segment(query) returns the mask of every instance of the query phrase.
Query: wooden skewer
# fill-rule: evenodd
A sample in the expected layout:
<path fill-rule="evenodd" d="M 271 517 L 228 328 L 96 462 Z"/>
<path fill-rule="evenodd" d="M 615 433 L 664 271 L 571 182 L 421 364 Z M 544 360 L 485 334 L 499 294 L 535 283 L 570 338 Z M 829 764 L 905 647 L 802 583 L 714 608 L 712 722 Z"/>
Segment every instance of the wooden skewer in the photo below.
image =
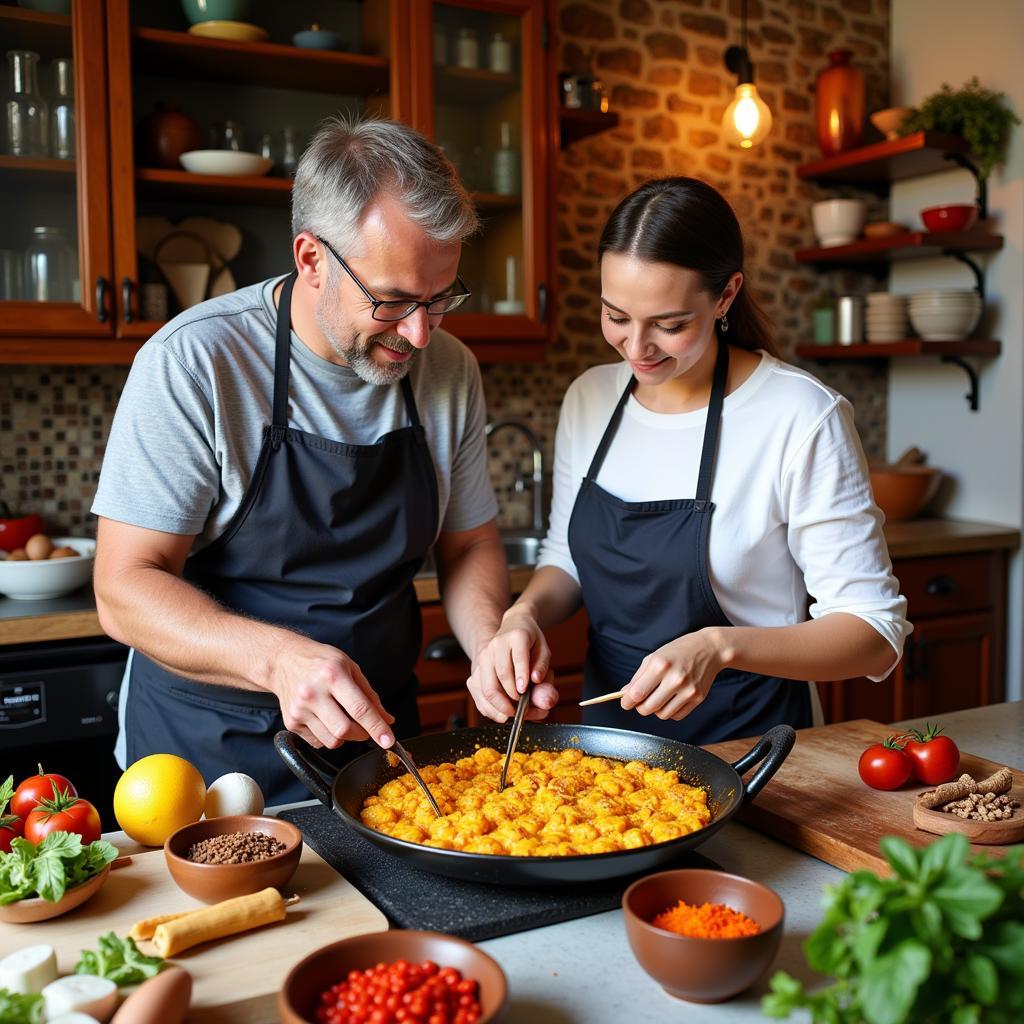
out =
<path fill-rule="evenodd" d="M 608 702 L 614 700 L 619 700 L 624 694 L 625 690 L 620 690 L 615 692 L 609 693 L 585 700 L 579 702 L 578 706 L 583 707 Z"/>

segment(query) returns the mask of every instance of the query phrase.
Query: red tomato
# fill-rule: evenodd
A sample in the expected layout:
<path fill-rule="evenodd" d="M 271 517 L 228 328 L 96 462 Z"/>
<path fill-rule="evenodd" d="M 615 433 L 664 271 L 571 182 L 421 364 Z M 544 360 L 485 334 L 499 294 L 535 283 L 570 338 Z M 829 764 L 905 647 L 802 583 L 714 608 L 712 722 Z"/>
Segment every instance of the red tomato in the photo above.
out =
<path fill-rule="evenodd" d="M 39 765 L 39 774 L 27 778 L 21 782 L 15 791 L 10 804 L 11 812 L 25 820 L 31 812 L 45 800 L 51 799 L 67 791 L 71 796 L 77 796 L 77 791 L 68 779 L 61 775 L 44 773 L 41 765 Z"/>
<path fill-rule="evenodd" d="M 960 760 L 960 753 L 958 747 L 949 737 L 941 735 L 941 727 L 926 725 L 926 732 L 914 730 L 905 745 L 904 749 L 911 761 L 914 777 L 922 783 L 935 786 L 952 780 L 957 776 Z"/>
<path fill-rule="evenodd" d="M 33 514 L 29 516 L 0 518 L 0 549 L 10 552 L 18 548 L 22 548 L 28 539 L 34 535 L 43 532 L 43 525 L 40 516 Z"/>
<path fill-rule="evenodd" d="M 59 831 L 77 833 L 81 835 L 83 844 L 87 844 L 99 839 L 102 831 L 100 816 L 95 807 L 87 800 L 68 794 L 64 794 L 56 798 L 45 800 L 26 817 L 24 834 L 26 839 L 34 843 L 40 843 L 50 832 Z"/>
<path fill-rule="evenodd" d="M 22 819 L 17 816 L 0 814 L 0 852 L 10 852 L 13 839 L 22 835 L 24 824 Z"/>
<path fill-rule="evenodd" d="M 897 789 L 909 779 L 912 773 L 912 762 L 902 748 L 901 742 L 903 737 L 891 736 L 882 743 L 877 743 L 867 748 L 860 757 L 858 764 L 858 771 L 863 782 L 874 789 L 885 790 Z"/>

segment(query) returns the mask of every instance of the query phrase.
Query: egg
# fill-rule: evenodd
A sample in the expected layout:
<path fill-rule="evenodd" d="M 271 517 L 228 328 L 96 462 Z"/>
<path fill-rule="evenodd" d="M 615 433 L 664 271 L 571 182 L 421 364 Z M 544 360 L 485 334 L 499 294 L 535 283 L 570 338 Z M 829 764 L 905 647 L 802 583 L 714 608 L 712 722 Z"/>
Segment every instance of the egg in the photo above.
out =
<path fill-rule="evenodd" d="M 79 557 L 79 552 L 71 546 L 62 546 L 54 549 L 49 556 L 50 559 L 55 559 L 71 557 Z"/>
<path fill-rule="evenodd" d="M 192 979 L 188 972 L 177 966 L 165 967 L 159 974 L 142 983 L 124 1002 L 113 1017 L 111 1024 L 181 1024 L 188 1009 L 192 987 Z"/>
<path fill-rule="evenodd" d="M 48 558 L 53 551 L 54 547 L 49 537 L 44 534 L 36 534 L 29 538 L 25 545 L 25 551 L 29 559 L 34 560 L 43 560 Z"/>
<path fill-rule="evenodd" d="M 262 813 L 265 804 L 264 796 L 257 783 L 247 775 L 238 772 L 226 774 L 217 779 L 207 790 L 205 806 L 205 817 L 210 818 L 232 815 L 257 815 Z"/>
<path fill-rule="evenodd" d="M 24 548 L 17 548 L 11 551 L 7 556 L 7 561 L 15 561 L 28 560 L 28 556 Z"/>

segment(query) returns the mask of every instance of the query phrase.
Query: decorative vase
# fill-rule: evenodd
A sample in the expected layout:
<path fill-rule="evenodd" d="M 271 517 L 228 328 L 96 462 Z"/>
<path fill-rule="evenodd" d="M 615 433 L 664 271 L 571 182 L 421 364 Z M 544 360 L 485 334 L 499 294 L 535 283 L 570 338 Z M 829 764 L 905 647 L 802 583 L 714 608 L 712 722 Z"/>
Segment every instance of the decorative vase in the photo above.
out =
<path fill-rule="evenodd" d="M 140 126 L 139 138 L 144 160 L 147 165 L 175 169 L 180 169 L 179 157 L 182 153 L 201 148 L 201 136 L 199 128 L 194 119 L 180 111 L 177 105 L 170 103 L 158 103 L 156 110 L 145 118 Z"/>
<path fill-rule="evenodd" d="M 815 97 L 817 137 L 823 155 L 828 156 L 856 147 L 861 143 L 865 106 L 865 89 L 863 73 L 851 64 L 852 50 L 840 49 L 828 53 L 830 64 L 819 73 L 816 80 Z"/>

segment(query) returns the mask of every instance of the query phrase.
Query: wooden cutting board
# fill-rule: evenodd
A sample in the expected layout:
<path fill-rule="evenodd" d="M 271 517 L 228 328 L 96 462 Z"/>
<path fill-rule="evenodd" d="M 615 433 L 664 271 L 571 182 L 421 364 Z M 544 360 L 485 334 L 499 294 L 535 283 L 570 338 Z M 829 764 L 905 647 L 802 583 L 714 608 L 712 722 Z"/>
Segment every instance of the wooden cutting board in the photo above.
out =
<path fill-rule="evenodd" d="M 870 745 L 894 733 L 892 726 L 868 720 L 857 720 L 797 731 L 796 745 L 774 777 L 753 801 L 744 805 L 737 814 L 738 821 L 846 871 L 867 868 L 883 875 L 890 872 L 878 844 L 884 835 L 898 835 L 915 846 L 924 846 L 939 837 L 914 828 L 913 807 L 916 796 L 929 787 L 909 783 L 900 790 L 886 792 L 868 788 L 860 779 L 857 766 L 860 755 Z M 981 780 L 1003 765 L 962 751 L 959 771 Z M 732 763 L 751 748 L 752 740 L 735 740 L 706 746 L 708 750 Z M 1011 794 L 1024 805 L 1024 772 L 1011 764 L 1016 780 Z M 1007 847 L 974 846 L 999 856 Z"/>
<path fill-rule="evenodd" d="M 350 935 L 388 930 L 388 923 L 383 913 L 309 848 L 304 846 L 299 867 L 284 893 L 301 895 L 301 902 L 287 910 L 287 921 L 196 947 L 170 959 L 190 972 L 193 979 L 193 994 L 187 1021 L 226 1024 L 270 1024 L 279 1020 L 275 1007 L 276 994 L 290 968 L 312 950 Z M 162 849 L 133 855 L 131 864 L 112 872 L 101 890 L 80 908 L 50 921 L 19 925 L 0 922 L 0 957 L 29 944 L 47 943 L 55 948 L 61 974 L 71 973 L 82 949 L 96 948 L 99 935 L 112 929 L 123 939 L 133 924 L 142 918 L 205 906 L 178 889 L 166 869 Z M 149 942 L 139 942 L 140 949 L 151 956 L 154 952 Z"/>

